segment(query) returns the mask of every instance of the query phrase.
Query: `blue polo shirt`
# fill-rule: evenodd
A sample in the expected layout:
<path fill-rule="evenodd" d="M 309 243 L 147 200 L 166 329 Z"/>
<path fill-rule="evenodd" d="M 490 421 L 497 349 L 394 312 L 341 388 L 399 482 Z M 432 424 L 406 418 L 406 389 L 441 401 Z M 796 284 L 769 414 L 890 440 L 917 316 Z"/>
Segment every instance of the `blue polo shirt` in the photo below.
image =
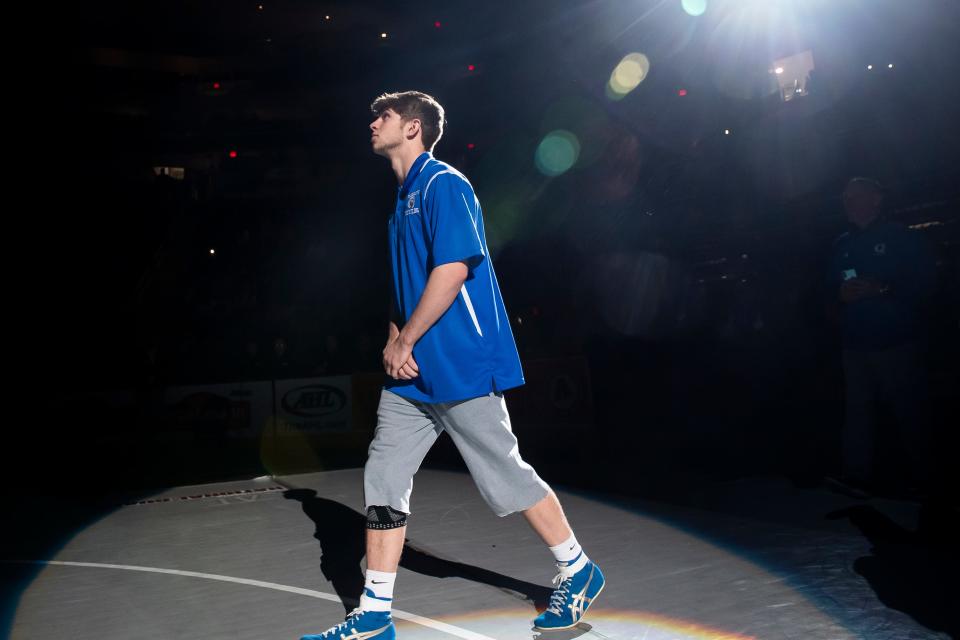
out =
<path fill-rule="evenodd" d="M 431 270 L 438 265 L 463 260 L 469 265 L 468 276 L 452 304 L 413 346 L 413 356 L 419 367 L 419 376 L 410 380 L 394 380 L 388 376 L 384 387 L 404 397 L 428 403 L 449 402 L 482 396 L 525 384 L 521 364 L 486 242 L 481 206 L 468 180 L 456 169 L 425 152 L 415 160 L 399 190 L 395 210 L 388 223 L 389 245 L 393 279 L 393 297 L 403 323 L 410 318 L 423 293 Z"/>

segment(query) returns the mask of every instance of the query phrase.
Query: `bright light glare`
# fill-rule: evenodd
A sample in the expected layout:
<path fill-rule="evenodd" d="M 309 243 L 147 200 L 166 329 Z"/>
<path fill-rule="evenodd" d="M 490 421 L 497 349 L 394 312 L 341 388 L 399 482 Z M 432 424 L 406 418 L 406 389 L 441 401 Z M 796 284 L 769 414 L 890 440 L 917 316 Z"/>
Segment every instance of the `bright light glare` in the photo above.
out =
<path fill-rule="evenodd" d="M 548 176 L 557 176 L 567 171 L 575 164 L 580 152 L 580 142 L 574 134 L 567 130 L 559 129 L 547 134 L 538 146 L 535 153 L 535 165 L 540 172 Z"/>
<path fill-rule="evenodd" d="M 613 99 L 619 100 L 633 90 L 644 80 L 648 73 L 650 64 L 648 59 L 643 53 L 630 53 L 619 62 L 611 74 L 607 87 L 607 95 Z"/>
<path fill-rule="evenodd" d="M 707 7 L 707 0 L 681 0 L 681 4 L 684 11 L 691 16 L 699 16 L 703 14 Z"/>
<path fill-rule="evenodd" d="M 775 73 L 778 74 L 783 74 L 784 72 L 784 68 L 782 67 L 778 67 L 775 69 Z"/>

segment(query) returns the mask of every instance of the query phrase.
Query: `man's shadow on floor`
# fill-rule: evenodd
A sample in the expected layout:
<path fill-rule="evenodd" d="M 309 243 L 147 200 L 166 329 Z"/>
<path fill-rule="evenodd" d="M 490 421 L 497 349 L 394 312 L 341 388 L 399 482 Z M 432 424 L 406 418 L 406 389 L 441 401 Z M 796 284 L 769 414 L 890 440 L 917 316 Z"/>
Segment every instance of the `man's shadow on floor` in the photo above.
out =
<path fill-rule="evenodd" d="M 360 563 L 365 554 L 366 516 L 338 502 L 320 497 L 311 489 L 292 489 L 282 492 L 285 498 L 301 502 L 304 513 L 315 523 L 314 537 L 319 540 L 322 552 L 319 569 L 331 584 L 343 603 L 347 613 L 359 604 L 358 597 L 363 591 L 365 579 Z M 548 587 L 531 583 L 479 567 L 441 558 L 429 552 L 419 549 L 406 540 L 399 565 L 407 570 L 438 578 L 458 577 L 491 586 L 532 604 L 541 613 L 546 607 L 553 590 Z"/>
<path fill-rule="evenodd" d="M 854 570 L 868 581 L 882 603 L 888 607 L 904 612 L 929 629 L 946 633 L 955 638 L 960 637 L 960 619 L 956 612 L 960 579 L 960 558 L 957 554 L 957 540 L 954 536 L 955 526 L 949 513 L 942 511 L 921 511 L 920 527 L 917 533 L 906 530 L 871 505 L 857 505 L 828 514 L 829 519 L 848 518 L 872 544 L 871 555 L 858 558 L 853 565 Z"/>

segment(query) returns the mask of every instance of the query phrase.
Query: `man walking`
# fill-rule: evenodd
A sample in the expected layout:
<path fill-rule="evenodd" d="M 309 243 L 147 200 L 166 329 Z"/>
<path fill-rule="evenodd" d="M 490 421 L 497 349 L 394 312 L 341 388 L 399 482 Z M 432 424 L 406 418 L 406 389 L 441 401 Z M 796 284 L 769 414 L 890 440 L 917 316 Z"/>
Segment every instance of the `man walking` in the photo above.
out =
<path fill-rule="evenodd" d="M 393 281 L 387 342 L 383 352 L 383 365 L 389 377 L 381 393 L 377 425 L 364 470 L 364 495 L 367 518 L 366 543 L 367 571 L 359 606 L 341 623 L 320 634 L 303 636 L 300 640 L 392 640 L 397 634 L 390 614 L 397 569 L 405 537 L 414 474 L 441 431 L 447 431 L 462 456 L 484 500 L 499 517 L 520 511 L 553 553 L 559 573 L 553 578 L 556 588 L 545 611 L 533 620 L 536 630 L 568 629 L 578 623 L 604 585 L 604 575 L 581 549 L 554 492 L 520 456 L 502 391 L 525 384 L 521 365 L 486 243 L 481 207 L 469 181 L 453 167 L 432 157 L 432 150 L 444 131 L 444 109 L 433 97 L 417 91 L 380 95 L 372 104 L 371 142 L 374 152 L 388 159 L 400 185 L 396 205 L 388 225 Z"/>

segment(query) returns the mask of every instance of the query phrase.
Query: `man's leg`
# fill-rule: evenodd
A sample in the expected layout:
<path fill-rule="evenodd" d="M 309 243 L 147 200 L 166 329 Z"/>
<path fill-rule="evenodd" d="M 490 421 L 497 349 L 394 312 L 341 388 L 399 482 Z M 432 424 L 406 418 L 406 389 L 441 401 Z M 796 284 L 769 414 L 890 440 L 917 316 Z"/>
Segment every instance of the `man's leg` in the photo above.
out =
<path fill-rule="evenodd" d="M 547 545 L 552 547 L 560 544 L 569 538 L 573 533 L 567 521 L 558 498 L 551 488 L 548 495 L 531 507 L 522 512 L 529 524 Z"/>
<path fill-rule="evenodd" d="M 301 636 L 301 640 L 340 640 L 344 637 L 362 637 L 372 640 L 396 640 L 396 632 L 391 616 L 394 582 L 405 537 L 406 525 L 384 529 L 370 529 L 369 523 L 379 524 L 380 519 L 375 515 L 368 515 L 368 526 L 366 534 L 367 554 L 367 570 L 365 576 L 364 591 L 360 598 L 360 605 L 349 614 L 346 620 L 319 634 L 312 634 Z"/>
<path fill-rule="evenodd" d="M 364 471 L 364 497 L 367 519 L 366 543 L 367 549 L 367 567 L 364 591 L 360 599 L 360 608 L 364 610 L 390 611 L 394 585 L 405 536 L 413 478 L 426 454 L 442 431 L 422 404 L 383 389 L 378 410 L 378 422 L 373 440 L 368 449 L 368 456 Z"/>
<path fill-rule="evenodd" d="M 522 511 L 524 516 L 531 527 L 538 534 L 554 555 L 558 568 L 562 573 L 571 575 L 589 565 L 589 560 L 583 552 L 566 518 L 558 498 L 553 490 L 549 489 L 548 494 L 534 505 Z"/>
<path fill-rule="evenodd" d="M 845 411 L 842 435 L 842 480 L 853 484 L 855 488 L 860 487 L 869 487 L 872 483 L 874 475 L 873 465 L 874 461 L 876 418 L 877 386 L 872 364 L 873 352 L 863 351 L 843 350 L 843 362 L 845 389 Z"/>
<path fill-rule="evenodd" d="M 356 637 L 357 633 L 369 640 L 395 640 L 396 633 L 390 614 L 397 569 L 404 541 L 413 478 L 427 452 L 442 430 L 420 405 L 385 389 L 381 393 L 377 425 L 364 469 L 364 498 L 367 520 L 366 533 L 367 567 L 363 592 L 360 597 L 360 606 L 350 613 L 345 621 L 319 634 L 301 636 L 301 640 L 341 640 L 342 636 Z"/>
<path fill-rule="evenodd" d="M 469 400 L 429 405 L 436 422 L 446 430 L 461 454 L 482 496 L 493 511 L 501 517 L 520 511 L 548 546 L 556 561 L 559 572 L 554 578 L 556 589 L 546 610 L 534 620 L 535 627 L 541 630 L 567 629 L 576 625 L 603 588 L 604 577 L 598 566 L 587 557 L 576 540 L 553 490 L 520 455 L 517 440 L 512 431 L 504 397 L 496 392 Z"/>
<path fill-rule="evenodd" d="M 892 407 L 897 424 L 902 449 L 906 454 L 909 472 L 909 480 L 913 486 L 925 492 L 933 488 L 932 479 L 936 477 L 936 461 L 931 444 L 931 427 L 928 380 L 922 349 L 920 343 L 912 342 L 877 353 L 877 373 L 884 398 Z"/>
<path fill-rule="evenodd" d="M 364 611 L 377 611 L 390 614 L 398 565 L 402 550 L 406 525 L 407 513 L 399 511 L 388 505 L 375 505 L 367 507 L 367 567 L 363 592 L 360 598 L 360 609 Z"/>
<path fill-rule="evenodd" d="M 366 547 L 367 569 L 390 573 L 396 573 L 405 538 L 406 525 L 397 528 L 384 530 L 366 529 Z"/>

